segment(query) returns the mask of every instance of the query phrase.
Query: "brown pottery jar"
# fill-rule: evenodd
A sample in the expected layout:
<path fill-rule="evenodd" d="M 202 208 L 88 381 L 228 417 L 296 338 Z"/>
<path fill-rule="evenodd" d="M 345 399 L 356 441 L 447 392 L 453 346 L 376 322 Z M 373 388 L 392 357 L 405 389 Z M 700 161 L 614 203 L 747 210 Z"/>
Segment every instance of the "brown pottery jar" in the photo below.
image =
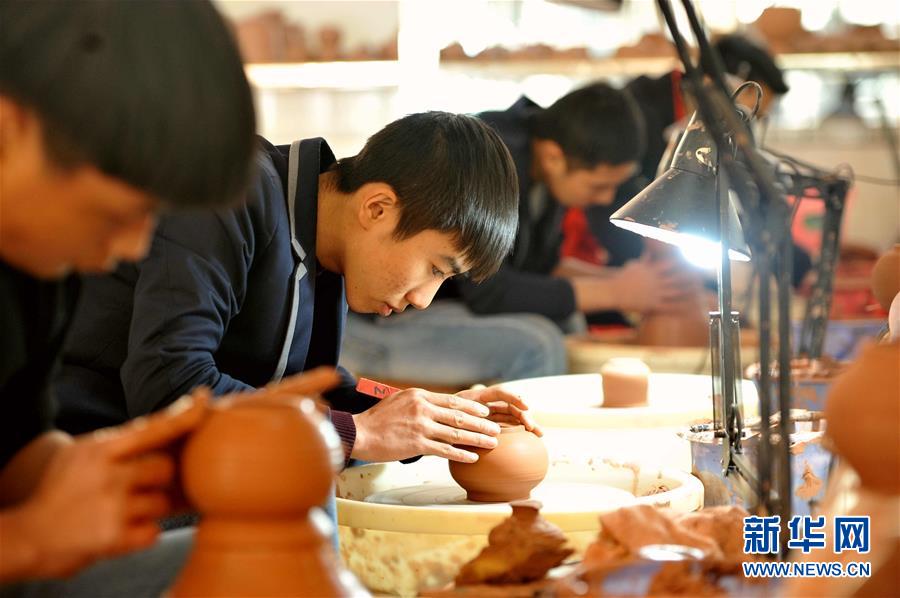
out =
<path fill-rule="evenodd" d="M 549 462 L 547 450 L 540 438 L 520 425 L 511 426 L 501 424 L 501 431 L 497 439 L 499 444 L 493 449 L 465 447 L 479 455 L 478 461 L 471 463 L 449 462 L 450 472 L 455 481 L 465 489 L 469 500 L 480 502 L 505 502 L 529 498 L 531 490 L 543 480 L 548 470 Z"/>

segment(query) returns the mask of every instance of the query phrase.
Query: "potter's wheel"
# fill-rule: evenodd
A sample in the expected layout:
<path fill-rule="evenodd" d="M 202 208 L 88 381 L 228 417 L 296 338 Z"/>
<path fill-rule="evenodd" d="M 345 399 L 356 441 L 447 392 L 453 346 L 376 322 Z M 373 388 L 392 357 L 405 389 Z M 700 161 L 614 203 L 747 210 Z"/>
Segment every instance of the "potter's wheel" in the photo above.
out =
<path fill-rule="evenodd" d="M 406 486 L 389 489 L 371 494 L 365 498 L 365 502 L 389 505 L 398 505 L 427 508 L 476 509 L 482 511 L 510 512 L 508 503 L 488 503 L 469 501 L 464 490 L 456 484 L 445 484 L 435 483 L 415 486 Z M 544 510 L 557 511 L 566 509 L 587 510 L 597 505 L 630 504 L 635 497 L 624 489 L 587 483 L 573 483 L 557 482 L 538 486 L 531 494 L 531 498 L 538 500 L 544 505 Z"/>
<path fill-rule="evenodd" d="M 710 370 L 710 352 L 708 347 L 675 347 L 640 345 L 633 342 L 633 337 L 624 338 L 620 335 L 592 334 L 584 336 L 567 338 L 566 344 L 570 373 L 584 373 L 597 372 L 604 363 L 615 357 L 632 357 L 641 359 L 655 372 L 663 372 L 701 374 L 708 374 Z M 742 368 L 758 361 L 758 351 L 755 336 L 751 331 L 742 330 L 740 354 Z"/>
<path fill-rule="evenodd" d="M 641 428 L 675 426 L 683 426 L 712 417 L 711 378 L 706 375 L 654 373 L 649 376 L 647 405 L 613 408 L 604 407 L 602 378 L 600 374 L 580 374 L 526 379 L 502 383 L 502 388 L 524 398 L 541 426 L 571 428 Z M 740 391 L 743 397 L 745 418 L 755 416 L 758 410 L 758 397 L 756 386 L 749 380 L 742 380 Z"/>
<path fill-rule="evenodd" d="M 580 459 L 588 448 L 595 453 L 624 462 L 639 462 L 691 471 L 690 444 L 677 435 L 694 423 L 712 420 L 711 378 L 706 375 L 655 373 L 649 375 L 648 403 L 642 406 L 615 408 L 603 407 L 603 387 L 601 374 L 579 374 L 526 379 L 502 383 L 503 388 L 523 398 L 545 433 L 545 441 L 552 458 Z M 741 380 L 741 389 L 746 419 L 758 414 L 758 396 L 756 387 L 750 380 Z"/>
<path fill-rule="evenodd" d="M 423 589 L 443 586 L 452 580 L 461 565 L 476 555 L 487 542 L 487 533 L 511 513 L 508 503 L 471 503 L 466 501 L 464 492 L 450 477 L 446 460 L 435 457 L 425 457 L 411 464 L 392 463 L 374 464 L 346 469 L 337 478 L 337 505 L 341 554 L 348 566 L 364 584 L 374 591 L 412 595 Z M 551 457 L 547 478 L 532 491 L 532 497 L 545 504 L 540 513 L 564 532 L 578 556 L 597 535 L 600 515 L 620 507 L 639 503 L 662 505 L 680 512 L 696 511 L 703 503 L 703 488 L 699 480 L 684 472 L 614 462 L 601 456 L 589 456 L 590 447 L 583 447 L 579 459 Z"/>

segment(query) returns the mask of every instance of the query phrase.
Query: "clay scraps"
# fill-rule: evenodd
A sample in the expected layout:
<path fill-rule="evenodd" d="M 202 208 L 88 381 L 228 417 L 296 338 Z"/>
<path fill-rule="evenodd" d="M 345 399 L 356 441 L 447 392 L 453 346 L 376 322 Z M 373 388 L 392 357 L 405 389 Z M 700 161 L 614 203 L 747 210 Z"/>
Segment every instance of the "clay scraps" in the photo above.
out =
<path fill-rule="evenodd" d="M 567 539 L 560 529 L 540 516 L 541 502 L 532 500 L 511 502 L 512 515 L 491 530 L 488 537 L 489 543 L 473 560 L 463 565 L 455 581 L 457 586 L 479 584 L 507 584 L 526 583 L 542 579 L 550 569 L 559 566 L 574 550 L 565 546 Z"/>
<path fill-rule="evenodd" d="M 661 566 L 651 582 L 649 595 L 694 596 L 710 596 L 723 595 L 723 590 L 717 583 L 721 576 L 740 573 L 740 563 L 747 558 L 743 553 L 743 517 L 750 515 L 743 509 L 736 506 L 709 507 L 696 512 L 682 514 L 648 505 L 632 505 L 600 516 L 601 530 L 595 542 L 588 546 L 582 563 L 576 571 L 558 582 L 560 596 L 577 586 L 589 588 L 586 595 L 599 595 L 604 579 L 611 573 L 641 561 L 640 551 L 643 547 L 653 545 L 674 545 L 696 549 L 704 555 L 702 559 L 667 563 Z"/>

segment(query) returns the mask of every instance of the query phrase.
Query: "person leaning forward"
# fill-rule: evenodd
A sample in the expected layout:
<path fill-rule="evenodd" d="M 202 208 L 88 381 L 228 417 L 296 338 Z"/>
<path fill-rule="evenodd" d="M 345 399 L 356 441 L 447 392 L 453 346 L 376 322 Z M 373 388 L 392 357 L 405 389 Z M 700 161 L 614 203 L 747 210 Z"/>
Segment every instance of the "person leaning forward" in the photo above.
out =
<path fill-rule="evenodd" d="M 430 111 L 398 119 L 371 137 L 358 155 L 337 161 L 324 139 L 308 139 L 277 147 L 263 140 L 257 156 L 258 176 L 244 205 L 210 214 L 173 215 L 162 220 L 147 259 L 87 282 L 57 385 L 62 404 L 59 422 L 62 428 L 80 432 L 158 410 L 199 385 L 209 386 L 216 395 L 258 387 L 287 374 L 338 363 L 345 310 L 383 315 L 410 307 L 425 309 L 444 280 L 462 274 L 479 281 L 497 269 L 513 242 L 517 210 L 517 187 L 513 162 L 499 137 L 476 117 Z M 343 385 L 325 395 L 331 406 L 330 417 L 343 441 L 346 460 L 393 461 L 428 454 L 471 463 L 477 455 L 459 446 L 495 447 L 499 420 L 520 420 L 532 429 L 523 401 L 496 388 L 463 391 L 456 396 L 409 389 L 377 402 L 354 391 L 354 379 L 345 371 Z"/>

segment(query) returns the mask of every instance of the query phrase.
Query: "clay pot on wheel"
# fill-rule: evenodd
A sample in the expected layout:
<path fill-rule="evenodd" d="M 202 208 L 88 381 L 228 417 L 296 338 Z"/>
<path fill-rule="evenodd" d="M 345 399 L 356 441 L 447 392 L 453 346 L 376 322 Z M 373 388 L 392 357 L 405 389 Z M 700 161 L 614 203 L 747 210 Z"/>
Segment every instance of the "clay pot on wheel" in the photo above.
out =
<path fill-rule="evenodd" d="M 827 435 L 835 445 L 836 452 L 856 470 L 864 488 L 878 492 L 894 495 L 900 494 L 900 444 L 898 440 L 898 425 L 900 415 L 900 341 L 884 345 L 869 345 L 855 361 L 833 383 L 826 402 Z"/>
<path fill-rule="evenodd" d="M 643 315 L 637 333 L 637 343 L 646 346 L 671 347 L 706 347 L 709 343 L 709 318 L 702 291 L 702 286 L 698 283 L 697 289 L 670 310 L 649 312 Z M 651 262 L 669 262 L 676 263 L 683 268 L 689 268 L 678 250 L 673 246 L 652 240 L 647 240 L 647 253 Z"/>
<path fill-rule="evenodd" d="M 468 500 L 480 502 L 505 502 L 529 498 L 531 490 L 543 480 L 547 472 L 549 464 L 548 453 L 541 439 L 521 425 L 511 426 L 502 424 L 497 446 L 493 449 L 466 447 L 466 449 L 479 454 L 479 459 L 474 463 L 449 462 L 450 473 L 454 480 L 467 491 Z"/>
<path fill-rule="evenodd" d="M 637 343 L 641 345 L 661 347 L 704 347 L 709 345 L 708 317 L 701 301 L 685 302 L 685 307 L 676 312 L 667 313 L 663 312 L 655 312 L 646 315 L 639 326 L 637 337 Z"/>
<path fill-rule="evenodd" d="M 202 514 L 190 558 L 169 593 L 172 598 L 191 596 L 347 596 L 365 593 L 352 576 L 341 567 L 330 544 L 310 519 L 310 510 L 324 502 L 331 491 L 334 461 L 342 457 L 336 435 L 318 414 L 311 400 L 277 397 L 222 401 L 187 441 L 182 458 L 182 479 L 187 498 Z"/>

